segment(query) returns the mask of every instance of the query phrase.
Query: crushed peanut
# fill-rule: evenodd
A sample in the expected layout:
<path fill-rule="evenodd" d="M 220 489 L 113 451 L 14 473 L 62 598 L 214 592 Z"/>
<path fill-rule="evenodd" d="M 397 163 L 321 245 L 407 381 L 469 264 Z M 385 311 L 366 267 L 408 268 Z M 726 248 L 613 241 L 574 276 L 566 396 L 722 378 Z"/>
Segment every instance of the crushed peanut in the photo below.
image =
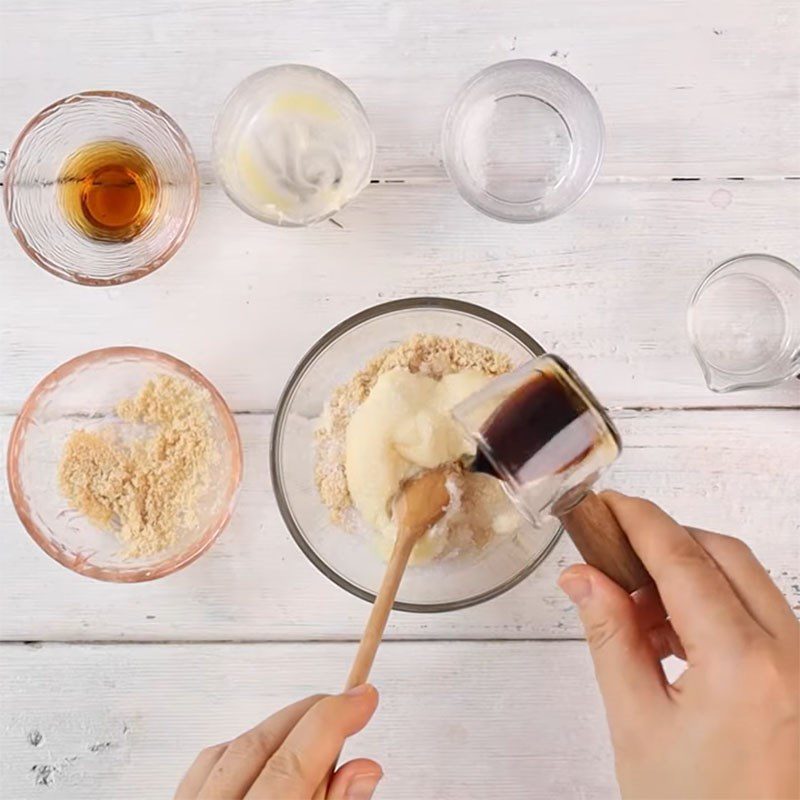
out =
<path fill-rule="evenodd" d="M 197 504 L 208 486 L 210 468 L 219 456 L 215 447 L 207 392 L 184 379 L 162 374 L 146 383 L 137 396 L 120 402 L 116 408 L 117 416 L 126 423 L 151 426 L 152 430 L 130 441 L 122 440 L 115 424 L 94 431 L 75 430 L 65 442 L 58 470 L 59 487 L 71 505 L 99 527 L 113 531 L 125 547 L 124 556 L 133 558 L 150 555 L 168 548 L 177 542 L 182 532 L 197 524 Z"/>

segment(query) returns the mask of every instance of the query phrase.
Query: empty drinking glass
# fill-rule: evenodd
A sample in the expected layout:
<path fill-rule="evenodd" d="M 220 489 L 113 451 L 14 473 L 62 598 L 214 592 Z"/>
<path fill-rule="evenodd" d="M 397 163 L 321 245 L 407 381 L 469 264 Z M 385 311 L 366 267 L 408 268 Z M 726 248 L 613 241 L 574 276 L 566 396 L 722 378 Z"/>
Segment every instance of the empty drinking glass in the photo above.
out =
<path fill-rule="evenodd" d="M 499 220 L 511 222 L 536 222 L 556 216 L 578 201 L 592 184 L 600 168 L 604 145 L 604 125 L 598 105 L 587 88 L 570 73 L 549 63 L 530 59 L 518 59 L 492 65 L 470 79 L 461 90 L 447 113 L 442 132 L 442 149 L 446 170 L 463 198 L 478 210 Z"/>
<path fill-rule="evenodd" d="M 719 265 L 706 276 L 695 291 L 689 305 L 687 323 L 693 349 L 702 369 L 707 384 L 713 392 L 725 392 L 773 385 L 800 374 L 800 270 L 783 259 L 763 254 L 749 254 L 736 257 Z"/>

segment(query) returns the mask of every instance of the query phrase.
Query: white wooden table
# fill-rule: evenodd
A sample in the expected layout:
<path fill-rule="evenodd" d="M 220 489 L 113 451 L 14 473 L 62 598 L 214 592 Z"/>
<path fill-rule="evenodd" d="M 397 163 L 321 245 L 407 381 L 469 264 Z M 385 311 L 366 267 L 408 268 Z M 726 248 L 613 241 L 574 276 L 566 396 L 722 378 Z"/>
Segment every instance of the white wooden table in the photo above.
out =
<path fill-rule="evenodd" d="M 800 106 L 798 94 L 800 20 L 794 0 L 583 0 L 262 2 L 191 0 L 3 0 L 0 11 L 0 145 L 8 144 L 27 119 L 53 99 L 87 88 L 123 89 L 149 98 L 177 118 L 196 148 L 203 180 L 200 216 L 186 245 L 166 267 L 138 284 L 96 291 L 63 283 L 28 262 L 4 225 L 0 233 L 0 432 L 4 445 L 14 416 L 34 382 L 65 359 L 99 346 L 132 343 L 164 350 L 193 363 L 217 385 L 237 413 L 247 457 L 244 486 L 234 519 L 216 546 L 192 567 L 152 585 L 112 586 L 77 577 L 42 555 L 19 526 L 3 482 L 0 498 L 0 792 L 1 798 L 166 798 L 198 748 L 231 736 L 294 697 L 339 686 L 368 608 L 319 576 L 288 538 L 269 487 L 267 458 L 272 410 L 288 373 L 309 344 L 341 318 L 385 298 L 432 293 L 468 299 L 507 315 L 572 362 L 613 410 L 628 448 L 611 478 L 619 489 L 649 496 L 686 522 L 738 534 L 749 542 L 799 609 L 800 383 L 724 397 L 706 390 L 684 333 L 685 304 L 695 284 L 711 266 L 737 253 L 764 250 L 800 262 Z M 379 759 L 386 769 L 381 798 L 608 798 L 616 794 L 602 711 L 575 613 L 553 584 L 558 571 L 575 556 L 566 540 L 535 575 L 504 597 L 471 610 L 439 616 L 395 615 L 373 678 L 384 694 L 378 717 L 350 750 Z M 442 171 L 438 142 L 442 114 L 462 81 L 489 63 L 522 56 L 545 59 L 570 69 L 594 91 L 605 116 L 609 139 L 601 177 L 586 198 L 565 216 L 536 226 L 508 226 L 482 217 L 462 202 Z M 290 61 L 316 64 L 344 79 L 364 102 L 378 138 L 374 183 L 332 223 L 309 230 L 276 230 L 246 217 L 224 197 L 208 165 L 213 114 L 235 82 L 265 65 Z"/>

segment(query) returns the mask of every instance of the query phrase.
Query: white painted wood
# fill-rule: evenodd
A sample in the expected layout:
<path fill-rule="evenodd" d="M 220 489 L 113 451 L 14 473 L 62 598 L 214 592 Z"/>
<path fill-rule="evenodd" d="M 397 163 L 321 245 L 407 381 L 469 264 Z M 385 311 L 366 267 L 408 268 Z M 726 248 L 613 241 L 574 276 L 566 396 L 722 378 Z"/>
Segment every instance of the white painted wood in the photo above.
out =
<path fill-rule="evenodd" d="M 661 412 L 616 411 L 628 449 L 610 479 L 617 488 L 651 497 L 684 521 L 740 535 L 748 541 L 800 613 L 800 524 L 798 520 L 800 384 L 722 397 L 706 391 L 684 335 L 684 307 L 694 286 L 712 265 L 744 251 L 768 251 L 800 263 L 800 180 L 800 113 L 800 9 L 792 0 L 506 1 L 489 5 L 465 0 L 303 1 L 123 0 L 30 0 L 0 5 L 0 150 L 35 112 L 58 97 L 92 87 L 136 92 L 162 106 L 183 126 L 197 151 L 203 180 L 200 216 L 187 244 L 174 260 L 148 279 L 119 289 L 91 291 L 55 280 L 28 262 L 5 226 L 0 226 L 0 447 L 4 448 L 13 416 L 35 382 L 65 359 L 95 347 L 130 342 L 173 352 L 208 374 L 238 412 L 242 430 L 248 466 L 238 511 L 219 543 L 195 565 L 163 581 L 137 586 L 111 586 L 76 577 L 41 554 L 18 524 L 0 474 L 0 639 L 68 641 L 39 648 L 0 644 L 0 796 L 13 799 L 166 797 L 198 748 L 232 735 L 303 693 L 340 686 L 354 645 L 323 641 L 358 637 L 368 608 L 317 574 L 286 534 L 269 488 L 267 461 L 270 414 L 286 378 L 302 353 L 333 324 L 372 303 L 407 295 L 440 294 L 483 304 L 513 319 L 570 361 L 613 408 L 668 407 Z M 403 798 L 610 798 L 616 795 L 603 719 L 584 643 L 567 641 L 433 642 L 424 639 L 567 639 L 581 636 L 576 616 L 553 582 L 575 553 L 566 540 L 534 576 L 505 596 L 475 609 L 439 616 L 394 615 L 389 638 L 380 654 L 375 679 L 384 692 L 383 710 L 352 752 L 380 758 L 388 774 L 380 796 Z M 579 205 L 561 218 L 532 227 L 496 224 L 464 205 L 443 174 L 438 143 L 441 119 L 460 84 L 483 66 L 512 57 L 542 58 L 565 67 L 587 83 L 601 105 L 608 129 L 607 154 L 599 182 Z M 347 81 L 365 104 L 378 138 L 375 184 L 330 224 L 304 231 L 279 231 L 254 222 L 233 207 L 216 185 L 209 164 L 213 116 L 236 81 L 265 65 L 288 61 L 317 64 Z"/>
<path fill-rule="evenodd" d="M 424 0 L 316 2 L 221 2 L 217 0 L 146 0 L 138 5 L 118 0 L 4 2 L 0 16 L 0 92 L 5 110 L 0 121 L 0 143 L 9 140 L 35 112 L 59 97 L 84 89 L 122 89 L 141 94 L 164 108 L 186 129 L 209 176 L 210 129 L 214 115 L 232 87 L 250 73 L 273 63 L 304 62 L 326 68 L 350 84 L 365 105 L 380 143 L 376 175 L 382 178 L 441 178 L 439 132 L 442 118 L 460 85 L 478 70 L 494 62 L 521 57 L 545 59 L 573 71 L 597 95 L 609 132 L 604 174 L 614 176 L 800 175 L 797 37 L 800 32 L 797 4 L 789 0 L 638 0 L 550 2 L 511 0 L 490 4 L 461 0 Z"/>
<path fill-rule="evenodd" d="M 0 561 L 0 638 L 8 640 L 262 640 L 353 639 L 360 635 L 369 608 L 334 585 L 308 563 L 285 529 L 270 491 L 267 459 L 270 418 L 255 415 L 238 416 L 246 457 L 245 478 L 238 508 L 231 523 L 215 546 L 195 564 L 164 580 L 133 586 L 111 586 L 76 576 L 40 552 L 17 521 L 7 497 L 0 508 L 0 528 L 4 533 L 4 556 Z M 793 455 L 793 443 L 800 439 L 800 412 L 784 409 L 765 411 L 626 412 L 617 416 L 627 449 L 606 482 L 622 490 L 651 497 L 684 522 L 741 536 L 754 548 L 800 614 L 800 523 L 797 516 L 797 487 L 800 483 L 800 463 Z M 578 558 L 566 538 L 540 569 L 523 584 L 502 597 L 473 609 L 438 615 L 393 614 L 387 634 L 394 638 L 566 638 L 582 636 L 575 612 L 554 583 L 562 567 Z"/>
<path fill-rule="evenodd" d="M 354 649 L 350 644 L 276 645 L 45 646 L 39 649 L 5 645 L 0 652 L 0 702 L 5 722 L 0 728 L 0 781 L 3 797 L 16 800 L 55 796 L 61 800 L 136 800 L 170 796 L 182 773 L 200 748 L 232 737 L 290 701 L 319 690 L 338 691 Z M 535 643 L 387 643 L 379 653 L 373 677 L 383 696 L 374 722 L 347 747 L 344 758 L 363 756 L 378 759 L 386 773 L 377 795 L 384 800 L 468 800 L 472 798 L 524 798 L 532 800 L 604 800 L 617 796 L 603 714 L 588 653 L 583 642 Z"/>
<path fill-rule="evenodd" d="M 204 191 L 198 221 L 184 249 L 158 272 L 140 282 L 112 289 L 89 290 L 53 278 L 28 261 L 5 227 L 0 228 L 0 262 L 3 266 L 0 299 L 0 411 L 16 411 L 34 384 L 62 361 L 92 348 L 114 344 L 138 344 L 165 350 L 188 361 L 209 376 L 236 410 L 272 410 L 295 363 L 320 335 L 347 316 L 385 299 L 409 295 L 443 294 L 481 304 L 511 318 L 572 363 L 606 403 L 613 406 L 738 405 L 800 405 L 800 381 L 767 390 L 723 396 L 708 391 L 690 349 L 685 326 L 686 303 L 698 282 L 716 263 L 746 251 L 769 251 L 800 264 L 800 181 L 602 183 L 575 208 L 560 218 L 534 226 L 515 226 L 491 221 L 469 208 L 448 185 L 374 185 L 338 217 L 344 229 L 328 224 L 309 230 L 278 230 L 244 216 L 216 187 Z"/>

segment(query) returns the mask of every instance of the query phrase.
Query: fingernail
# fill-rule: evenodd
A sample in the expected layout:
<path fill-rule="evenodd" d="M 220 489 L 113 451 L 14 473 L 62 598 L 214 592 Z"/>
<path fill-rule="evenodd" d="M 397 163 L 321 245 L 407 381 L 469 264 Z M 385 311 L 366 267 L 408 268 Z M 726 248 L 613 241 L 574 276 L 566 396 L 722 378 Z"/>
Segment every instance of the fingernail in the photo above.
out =
<path fill-rule="evenodd" d="M 356 697 L 361 696 L 369 692 L 372 687 L 368 684 L 362 684 L 362 685 L 355 687 L 344 692 L 345 696 Z"/>
<path fill-rule="evenodd" d="M 564 574 L 559 578 L 558 583 L 559 586 L 577 606 L 581 606 L 590 598 L 592 590 L 591 581 L 583 576 L 572 574 Z"/>
<path fill-rule="evenodd" d="M 356 775 L 350 783 L 345 794 L 346 800 L 370 800 L 379 782 L 383 776 L 382 774 L 368 773 L 369 774 Z"/>

